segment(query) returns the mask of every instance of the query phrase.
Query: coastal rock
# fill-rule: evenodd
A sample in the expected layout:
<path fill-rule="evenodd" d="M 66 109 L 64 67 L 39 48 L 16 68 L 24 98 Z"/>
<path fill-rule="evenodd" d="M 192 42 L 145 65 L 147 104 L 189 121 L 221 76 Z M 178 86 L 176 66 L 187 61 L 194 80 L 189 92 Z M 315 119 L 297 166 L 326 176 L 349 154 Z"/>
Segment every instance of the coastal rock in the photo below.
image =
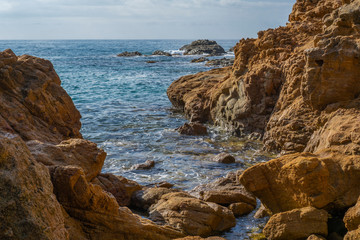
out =
<path fill-rule="evenodd" d="M 152 61 L 148 61 L 145 63 L 151 63 L 152 64 L 153 63 L 157 63 L 159 61 L 154 61 L 150 60 Z"/>
<path fill-rule="evenodd" d="M 327 236 L 328 232 L 328 228 L 327 224 L 328 218 L 328 214 L 326 211 L 317 209 L 312 207 L 306 207 L 306 208 L 291 210 L 293 211 L 284 212 L 273 215 L 268 222 L 263 230 L 263 231 L 268 240 L 277 240 L 300 239 L 305 239 L 313 234 L 318 234 L 322 236 Z"/>
<path fill-rule="evenodd" d="M 345 235 L 344 240 L 356 240 L 360 239 L 360 228 L 357 229 L 352 231 L 350 231 Z"/>
<path fill-rule="evenodd" d="M 219 45 L 218 45 L 216 41 L 212 41 L 208 40 L 204 39 L 206 40 L 198 40 L 194 41 L 190 44 L 184 46 L 179 49 L 181 50 L 185 50 L 184 55 L 194 55 L 207 54 L 217 56 L 226 53 L 224 49 Z"/>
<path fill-rule="evenodd" d="M 64 223 L 64 218 L 61 212 L 61 207 L 54 195 L 49 173 L 47 168 L 41 164 L 37 163 L 28 150 L 26 145 L 20 137 L 11 133 L 0 131 L 0 213 L 0 226 L 0 239 L 69 239 L 69 235 Z"/>
<path fill-rule="evenodd" d="M 3 118 L 1 127 L 16 132 L 24 141 L 37 140 L 42 142 L 53 143 L 57 144 L 62 141 L 71 138 L 82 138 L 79 130 L 81 126 L 80 119 L 80 114 L 74 105 L 71 99 L 64 89 L 60 86 L 61 82 L 50 61 L 26 55 L 17 57 L 10 49 L 0 52 L 0 113 Z"/>
<path fill-rule="evenodd" d="M 162 196 L 162 198 L 154 205 L 150 209 L 150 218 L 156 222 L 161 223 L 165 223 L 182 231 L 186 234 L 204 237 L 227 230 L 235 226 L 235 218 L 232 212 L 226 208 L 216 204 L 202 201 L 185 193 L 180 192 L 178 193 L 170 193 Z"/>
<path fill-rule="evenodd" d="M 131 52 L 126 51 L 124 52 L 123 52 L 117 55 L 119 57 L 131 57 L 138 56 L 142 56 L 142 53 L 141 53 L 137 51 Z"/>
<path fill-rule="evenodd" d="M 326 238 L 325 237 L 313 234 L 309 236 L 306 240 L 326 240 Z"/>
<path fill-rule="evenodd" d="M 194 63 L 198 63 L 202 62 L 209 61 L 209 59 L 204 57 L 199 57 L 201 58 L 192 59 L 191 62 Z"/>
<path fill-rule="evenodd" d="M 215 156 L 212 160 L 212 161 L 222 163 L 228 164 L 233 163 L 235 162 L 235 158 L 231 155 L 227 153 L 223 153 L 225 152 L 221 153 Z"/>
<path fill-rule="evenodd" d="M 155 161 L 151 160 L 147 160 L 146 162 L 141 164 L 137 164 L 133 166 L 132 166 L 130 170 L 148 170 L 154 167 L 155 165 Z"/>
<path fill-rule="evenodd" d="M 167 56 L 173 56 L 169 53 L 161 50 L 157 50 L 153 52 L 152 55 Z"/>
<path fill-rule="evenodd" d="M 187 236 L 189 237 L 180 238 L 175 240 L 227 240 L 221 237 L 216 236 L 205 238 L 204 238 L 197 236 Z"/>
<path fill-rule="evenodd" d="M 270 214 L 269 212 L 263 204 L 262 203 L 260 207 L 257 211 L 254 216 L 254 218 L 258 219 L 263 218 L 271 215 Z"/>
<path fill-rule="evenodd" d="M 117 176 L 112 174 L 103 174 L 101 173 L 94 179 L 90 182 L 93 184 L 99 185 L 101 188 L 107 192 L 111 193 L 115 198 L 116 199 L 119 206 L 129 206 L 134 192 L 138 191 L 142 189 L 142 186 L 137 183 L 134 181 L 125 178 L 121 176 Z"/>
<path fill-rule="evenodd" d="M 231 66 L 234 64 L 234 59 L 224 58 L 220 59 L 216 59 L 207 61 L 205 65 L 208 66 L 220 66 L 224 67 Z"/>
<path fill-rule="evenodd" d="M 241 183 L 251 192 L 260 199 L 264 206 L 273 213 L 277 213 L 303 207 L 312 206 L 321 209 L 331 210 L 348 208 L 355 204 L 360 193 L 360 187 L 358 183 L 360 180 L 360 155 L 355 155 L 345 156 L 336 152 L 325 152 L 318 155 L 307 153 L 300 153 L 284 156 L 265 163 L 258 164 L 244 171 L 240 178 Z"/>
<path fill-rule="evenodd" d="M 233 213 L 235 217 L 239 217 L 250 213 L 251 212 L 255 209 L 254 205 L 252 205 L 247 203 L 241 202 L 237 202 L 239 203 L 233 203 L 228 207 Z"/>
<path fill-rule="evenodd" d="M 193 122 L 189 123 L 186 123 L 182 126 L 176 129 L 180 134 L 189 135 L 206 135 L 208 134 L 207 129 L 205 126 L 199 123 Z"/>
<path fill-rule="evenodd" d="M 133 214 L 128 208 L 119 206 L 116 200 L 111 194 L 107 194 L 101 187 L 87 182 L 84 172 L 81 168 L 73 166 L 60 166 L 51 168 L 51 177 L 54 187 L 54 191 L 58 200 L 62 205 L 70 216 L 80 221 L 82 228 L 95 239 L 124 239 L 128 238 L 157 239 L 169 239 L 182 237 L 184 235 L 171 228 L 158 226 L 148 220 L 142 219 L 138 216 Z"/>
<path fill-rule="evenodd" d="M 53 166 L 57 165 L 60 166 L 73 165 L 80 166 L 84 171 L 86 175 L 87 180 L 90 181 L 100 173 L 106 157 L 106 153 L 102 150 L 98 148 L 96 144 L 87 140 L 72 138 L 74 139 L 65 140 L 56 145 L 52 144 L 44 143 L 36 140 L 28 141 L 27 145 L 32 154 L 38 162 L 42 163 L 46 166 Z"/>
<path fill-rule="evenodd" d="M 348 231 L 352 231 L 358 229 L 360 225 L 360 198 L 359 198 L 355 206 L 350 208 L 346 213 L 344 217 L 344 221 L 345 225 L 348 230 Z"/>
<path fill-rule="evenodd" d="M 161 187 L 156 187 L 152 188 L 148 188 L 138 191 L 136 191 L 132 197 L 132 201 L 131 203 L 134 208 L 144 211 L 148 211 L 151 206 L 159 201 L 163 195 L 170 193 L 176 192 L 180 192 L 180 190 Z"/>

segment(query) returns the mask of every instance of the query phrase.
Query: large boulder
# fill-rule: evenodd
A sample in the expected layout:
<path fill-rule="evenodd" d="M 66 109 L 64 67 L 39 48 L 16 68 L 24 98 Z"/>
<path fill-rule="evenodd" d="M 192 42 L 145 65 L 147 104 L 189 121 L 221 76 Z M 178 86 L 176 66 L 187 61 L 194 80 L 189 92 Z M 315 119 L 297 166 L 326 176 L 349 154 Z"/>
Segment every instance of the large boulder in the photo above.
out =
<path fill-rule="evenodd" d="M 179 49 L 181 50 L 185 50 L 184 55 L 198 55 L 203 54 L 216 55 L 214 56 L 221 55 L 225 53 L 226 53 L 224 49 L 219 45 L 218 45 L 216 41 L 212 41 L 208 40 L 204 39 L 206 40 L 198 40 L 194 41 L 190 44 L 184 46 Z"/>
<path fill-rule="evenodd" d="M 348 231 L 352 231 L 358 229 L 360 225 L 360 198 L 359 198 L 355 206 L 351 207 L 346 213 L 344 217 L 344 219 L 345 225 L 348 230 Z"/>
<path fill-rule="evenodd" d="M 187 235 L 192 235 L 205 237 L 230 229 L 236 225 L 235 218 L 232 212 L 228 209 L 217 204 L 203 201 L 194 197 L 193 197 L 186 193 L 180 192 L 176 193 L 171 193 L 163 195 L 159 201 L 154 205 L 151 206 L 149 218 L 156 222 L 161 223 L 165 223 L 178 229 Z"/>
<path fill-rule="evenodd" d="M 303 207 L 312 206 L 321 209 L 321 208 L 329 210 L 347 208 L 353 206 L 356 202 L 360 193 L 360 188 L 359 184 L 360 178 L 360 155 L 355 155 L 345 156 L 336 152 L 324 152 L 318 155 L 307 153 L 301 153 L 284 156 L 265 163 L 258 164 L 244 171 L 240 178 L 241 183 L 251 192 L 260 199 L 263 204 L 273 213 L 277 213 Z"/>
<path fill-rule="evenodd" d="M 321 235 L 326 237 L 328 233 L 328 228 L 327 224 L 328 218 L 328 214 L 326 211 L 317 209 L 312 207 L 305 207 L 307 208 L 297 209 L 291 211 L 279 213 L 272 216 L 266 225 L 263 231 L 268 240 L 274 240 L 305 239 L 313 234 Z"/>

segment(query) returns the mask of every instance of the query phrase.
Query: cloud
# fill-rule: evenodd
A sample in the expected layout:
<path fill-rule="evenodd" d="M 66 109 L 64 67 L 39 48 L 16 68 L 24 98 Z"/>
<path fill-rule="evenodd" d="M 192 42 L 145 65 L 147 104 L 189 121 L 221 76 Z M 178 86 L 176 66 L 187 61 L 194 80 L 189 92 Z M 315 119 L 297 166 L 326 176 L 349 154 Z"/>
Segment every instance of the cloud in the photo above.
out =
<path fill-rule="evenodd" d="M 0 1 L 0 12 L 6 12 L 10 11 L 13 7 L 13 6 L 12 2 L 6 1 Z"/>

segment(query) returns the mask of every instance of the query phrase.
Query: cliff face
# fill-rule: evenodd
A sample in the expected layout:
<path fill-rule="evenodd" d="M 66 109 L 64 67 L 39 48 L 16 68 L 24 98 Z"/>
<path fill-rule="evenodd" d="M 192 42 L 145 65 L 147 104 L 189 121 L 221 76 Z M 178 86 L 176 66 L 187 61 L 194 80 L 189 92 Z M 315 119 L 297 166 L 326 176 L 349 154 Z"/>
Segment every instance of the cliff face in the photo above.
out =
<path fill-rule="evenodd" d="M 180 78 L 169 87 L 168 94 L 174 105 L 182 107 L 188 117 L 201 113 L 195 120 L 206 121 L 226 127 L 240 135 L 256 132 L 262 134 L 265 147 L 271 151 L 281 152 L 283 157 L 251 167 L 240 176 L 240 180 L 248 190 L 256 195 L 270 212 L 281 214 L 276 217 L 288 215 L 293 210 L 311 206 L 320 209 L 324 209 L 332 214 L 345 211 L 356 203 L 360 192 L 358 184 L 360 180 L 360 21 L 360 1 L 320 0 L 307 1 L 298 0 L 295 4 L 286 26 L 259 32 L 257 39 L 242 39 L 235 48 L 235 62 L 232 68 L 217 70 L 221 76 L 212 78 L 214 70 Z M 174 103 L 173 95 L 177 90 L 180 82 L 186 93 L 180 97 L 182 104 Z M 346 223 L 356 225 L 348 235 L 348 239 L 356 239 L 360 236 L 356 223 Z M 198 82 L 200 86 L 206 86 L 209 78 L 213 83 L 210 88 L 190 87 L 193 82 Z M 270 239 L 292 239 L 285 235 L 273 238 L 269 235 Z"/>
<path fill-rule="evenodd" d="M 127 207 L 121 207 L 113 195 L 92 182 L 97 180 L 107 154 L 102 150 L 97 148 L 96 144 L 83 139 L 80 133 L 80 116 L 71 99 L 60 85 L 60 80 L 51 63 L 43 59 L 25 55 L 18 57 L 10 49 L 0 53 L 0 197 L 0 239 L 141 239 L 171 239 L 184 236 L 183 234 L 169 227 L 161 227 L 132 213 Z M 112 184 L 111 179 L 116 182 L 120 181 L 117 177 L 109 175 L 108 185 Z M 124 185 L 118 188 L 123 189 Z"/>

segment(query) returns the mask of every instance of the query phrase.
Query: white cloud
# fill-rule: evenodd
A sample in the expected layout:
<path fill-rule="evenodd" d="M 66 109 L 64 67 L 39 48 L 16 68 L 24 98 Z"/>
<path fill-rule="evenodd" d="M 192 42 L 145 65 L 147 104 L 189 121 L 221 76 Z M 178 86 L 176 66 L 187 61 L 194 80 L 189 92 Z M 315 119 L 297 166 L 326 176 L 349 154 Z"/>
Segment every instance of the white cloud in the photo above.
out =
<path fill-rule="evenodd" d="M 6 12 L 10 11 L 13 7 L 13 4 L 11 2 L 7 1 L 0 1 L 0 12 Z"/>

